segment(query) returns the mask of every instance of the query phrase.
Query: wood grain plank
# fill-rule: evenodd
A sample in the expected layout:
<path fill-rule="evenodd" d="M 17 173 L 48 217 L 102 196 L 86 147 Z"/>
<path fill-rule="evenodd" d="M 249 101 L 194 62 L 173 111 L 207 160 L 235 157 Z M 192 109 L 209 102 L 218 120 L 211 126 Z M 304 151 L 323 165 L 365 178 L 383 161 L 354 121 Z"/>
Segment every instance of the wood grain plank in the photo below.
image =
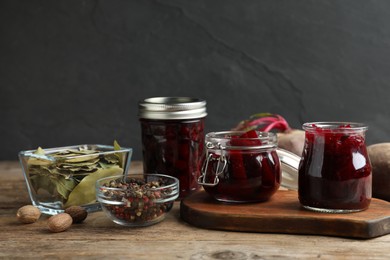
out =
<path fill-rule="evenodd" d="M 370 206 L 367 210 L 361 212 L 345 214 L 338 214 L 318 213 L 303 209 L 298 202 L 298 196 L 296 191 L 278 191 L 269 201 L 261 203 L 239 204 L 232 204 L 220 203 L 214 200 L 205 192 L 201 191 L 194 194 L 184 199 L 181 203 L 181 216 L 185 221 L 198 227 L 212 229 L 237 231 L 260 232 L 323 235 L 362 238 L 371 238 L 381 236 L 390 233 L 390 203 L 379 199 L 373 199 Z"/>
<path fill-rule="evenodd" d="M 198 228 L 182 220 L 180 216 L 180 202 L 176 202 L 172 210 L 163 222 L 146 228 L 135 228 L 123 227 L 113 223 L 101 211 L 90 214 L 83 224 L 73 225 L 67 232 L 57 233 L 51 233 L 47 231 L 46 223 L 47 217 L 43 216 L 36 223 L 25 225 L 18 223 L 15 216 L 17 209 L 21 206 L 30 202 L 19 163 L 14 161 L 0 163 L 0 259 L 40 259 L 44 258 L 55 259 L 100 259 L 104 258 L 117 259 L 206 259 L 333 259 L 388 259 L 390 252 L 390 235 L 383 236 L 371 239 L 355 239 L 340 237 L 308 235 L 298 235 L 271 233 L 239 232 Z M 129 172 L 142 172 L 142 162 L 134 162 Z"/>

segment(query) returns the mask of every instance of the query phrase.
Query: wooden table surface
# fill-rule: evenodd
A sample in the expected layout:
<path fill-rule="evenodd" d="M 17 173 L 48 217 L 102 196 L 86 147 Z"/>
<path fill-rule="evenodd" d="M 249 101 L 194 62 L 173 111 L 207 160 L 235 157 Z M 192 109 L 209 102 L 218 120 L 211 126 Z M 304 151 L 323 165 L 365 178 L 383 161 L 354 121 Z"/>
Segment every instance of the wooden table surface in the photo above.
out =
<path fill-rule="evenodd" d="M 190 225 L 180 219 L 179 208 L 179 202 L 175 202 L 175 206 L 163 222 L 149 227 L 141 228 L 133 228 L 123 227 L 113 223 L 101 212 L 91 213 L 83 224 L 75 224 L 67 231 L 60 233 L 51 233 L 47 230 L 46 223 L 47 216 L 41 217 L 38 222 L 31 224 L 20 224 L 15 217 L 17 209 L 22 206 L 30 203 L 25 182 L 18 162 L 2 161 L 0 165 L 0 224 L 1 228 L 0 245 L 0 259 L 36 258 L 65 259 L 79 258 L 144 259 L 283 259 L 287 258 L 306 259 L 390 259 L 390 235 L 367 240 L 334 237 L 320 236 L 235 232 L 200 229 Z M 131 172 L 140 172 L 142 167 L 140 162 L 133 162 Z"/>

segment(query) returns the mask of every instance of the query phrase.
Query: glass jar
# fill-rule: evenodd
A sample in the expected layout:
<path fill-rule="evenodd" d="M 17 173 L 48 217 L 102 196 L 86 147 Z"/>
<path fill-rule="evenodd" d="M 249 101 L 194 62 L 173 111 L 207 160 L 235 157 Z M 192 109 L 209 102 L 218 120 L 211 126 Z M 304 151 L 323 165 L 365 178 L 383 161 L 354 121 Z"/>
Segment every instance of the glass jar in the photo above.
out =
<path fill-rule="evenodd" d="M 139 103 L 139 118 L 141 126 L 143 161 L 144 171 L 150 173 L 158 173 L 170 175 L 179 179 L 180 191 L 179 198 L 182 198 L 199 189 L 197 179 L 200 175 L 201 164 L 201 160 L 204 150 L 204 123 L 206 115 L 206 101 L 200 99 L 187 97 L 155 97 L 146 99 Z"/>
<path fill-rule="evenodd" d="M 228 202 L 259 202 L 268 200 L 279 188 L 281 180 L 281 170 L 279 158 L 276 150 L 277 146 L 277 138 L 274 133 L 250 131 L 251 132 L 233 131 L 207 133 L 205 142 L 207 150 L 205 161 L 203 165 L 202 174 L 198 181 L 210 195 L 219 201 Z"/>
<path fill-rule="evenodd" d="M 132 148 L 120 148 L 119 145 L 110 146 L 97 144 L 86 144 L 61 147 L 49 148 L 23 151 L 19 152 L 19 158 L 22 168 L 32 204 L 38 208 L 43 214 L 54 215 L 64 212 L 65 209 L 71 206 L 81 206 L 89 212 L 92 212 L 101 210 L 100 204 L 96 202 L 95 189 L 95 182 L 101 178 L 120 174 L 127 175 L 131 160 L 132 152 Z"/>
<path fill-rule="evenodd" d="M 300 202 L 304 208 L 316 211 L 334 213 L 344 213 L 360 211 L 367 209 L 371 201 L 372 179 L 371 167 L 365 143 L 365 133 L 367 129 L 366 125 L 359 123 L 329 122 L 316 122 L 312 123 L 306 123 L 302 126 L 305 131 L 305 142 L 303 156 L 299 166 L 298 192 Z"/>

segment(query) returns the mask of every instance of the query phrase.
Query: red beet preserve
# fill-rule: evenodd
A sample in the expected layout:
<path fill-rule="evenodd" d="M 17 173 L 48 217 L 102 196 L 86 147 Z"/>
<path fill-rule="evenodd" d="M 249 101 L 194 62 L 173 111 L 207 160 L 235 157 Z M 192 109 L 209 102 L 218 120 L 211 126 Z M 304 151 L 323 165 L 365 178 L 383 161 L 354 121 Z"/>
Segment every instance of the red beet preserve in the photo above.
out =
<path fill-rule="evenodd" d="M 365 142 L 365 133 L 367 126 L 357 123 L 320 122 L 316 123 L 305 123 L 303 127 L 306 136 L 303 156 L 299 166 L 299 175 L 298 186 L 299 199 L 304 208 L 321 212 L 338 213 L 344 213 L 360 211 L 368 208 L 371 200 L 372 179 L 371 168 Z"/>
<path fill-rule="evenodd" d="M 155 97 L 146 99 L 139 103 L 139 115 L 141 127 L 142 139 L 143 163 L 145 173 L 158 173 L 170 175 L 179 179 L 180 191 L 180 198 L 187 196 L 190 193 L 199 189 L 197 179 L 200 175 L 201 163 L 202 156 L 204 152 L 204 121 L 206 114 L 206 102 L 203 100 L 185 97 Z"/>
<path fill-rule="evenodd" d="M 206 137 L 207 157 L 203 165 L 202 174 L 198 181 L 210 195 L 219 201 L 228 202 L 259 202 L 268 200 L 279 188 L 281 179 L 281 172 L 279 158 L 276 152 L 277 140 L 275 134 L 269 133 L 252 131 L 246 132 L 224 132 L 208 133 Z"/>

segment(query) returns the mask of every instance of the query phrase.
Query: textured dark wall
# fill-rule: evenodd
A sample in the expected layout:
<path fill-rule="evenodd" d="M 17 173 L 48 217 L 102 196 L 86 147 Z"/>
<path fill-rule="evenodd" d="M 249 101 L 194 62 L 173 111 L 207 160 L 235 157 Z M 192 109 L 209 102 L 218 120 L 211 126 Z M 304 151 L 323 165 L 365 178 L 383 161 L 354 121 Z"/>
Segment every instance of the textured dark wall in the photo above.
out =
<path fill-rule="evenodd" d="M 390 140 L 389 102 L 390 92 L 390 0 L 371 1 L 365 0 L 334 1 L 262 0 L 160 0 L 50 1 L 0 0 L 0 159 L 16 159 L 18 150 L 86 143 L 111 144 L 115 138 L 124 146 L 135 147 L 134 159 L 141 159 L 140 131 L 137 116 L 137 101 L 152 96 L 192 96 L 206 99 L 208 103 L 207 132 L 229 129 L 242 119 L 256 112 L 279 113 L 286 118 L 292 127 L 299 128 L 305 121 L 342 120 L 365 122 L 370 126 L 367 136 L 368 144 Z"/>

